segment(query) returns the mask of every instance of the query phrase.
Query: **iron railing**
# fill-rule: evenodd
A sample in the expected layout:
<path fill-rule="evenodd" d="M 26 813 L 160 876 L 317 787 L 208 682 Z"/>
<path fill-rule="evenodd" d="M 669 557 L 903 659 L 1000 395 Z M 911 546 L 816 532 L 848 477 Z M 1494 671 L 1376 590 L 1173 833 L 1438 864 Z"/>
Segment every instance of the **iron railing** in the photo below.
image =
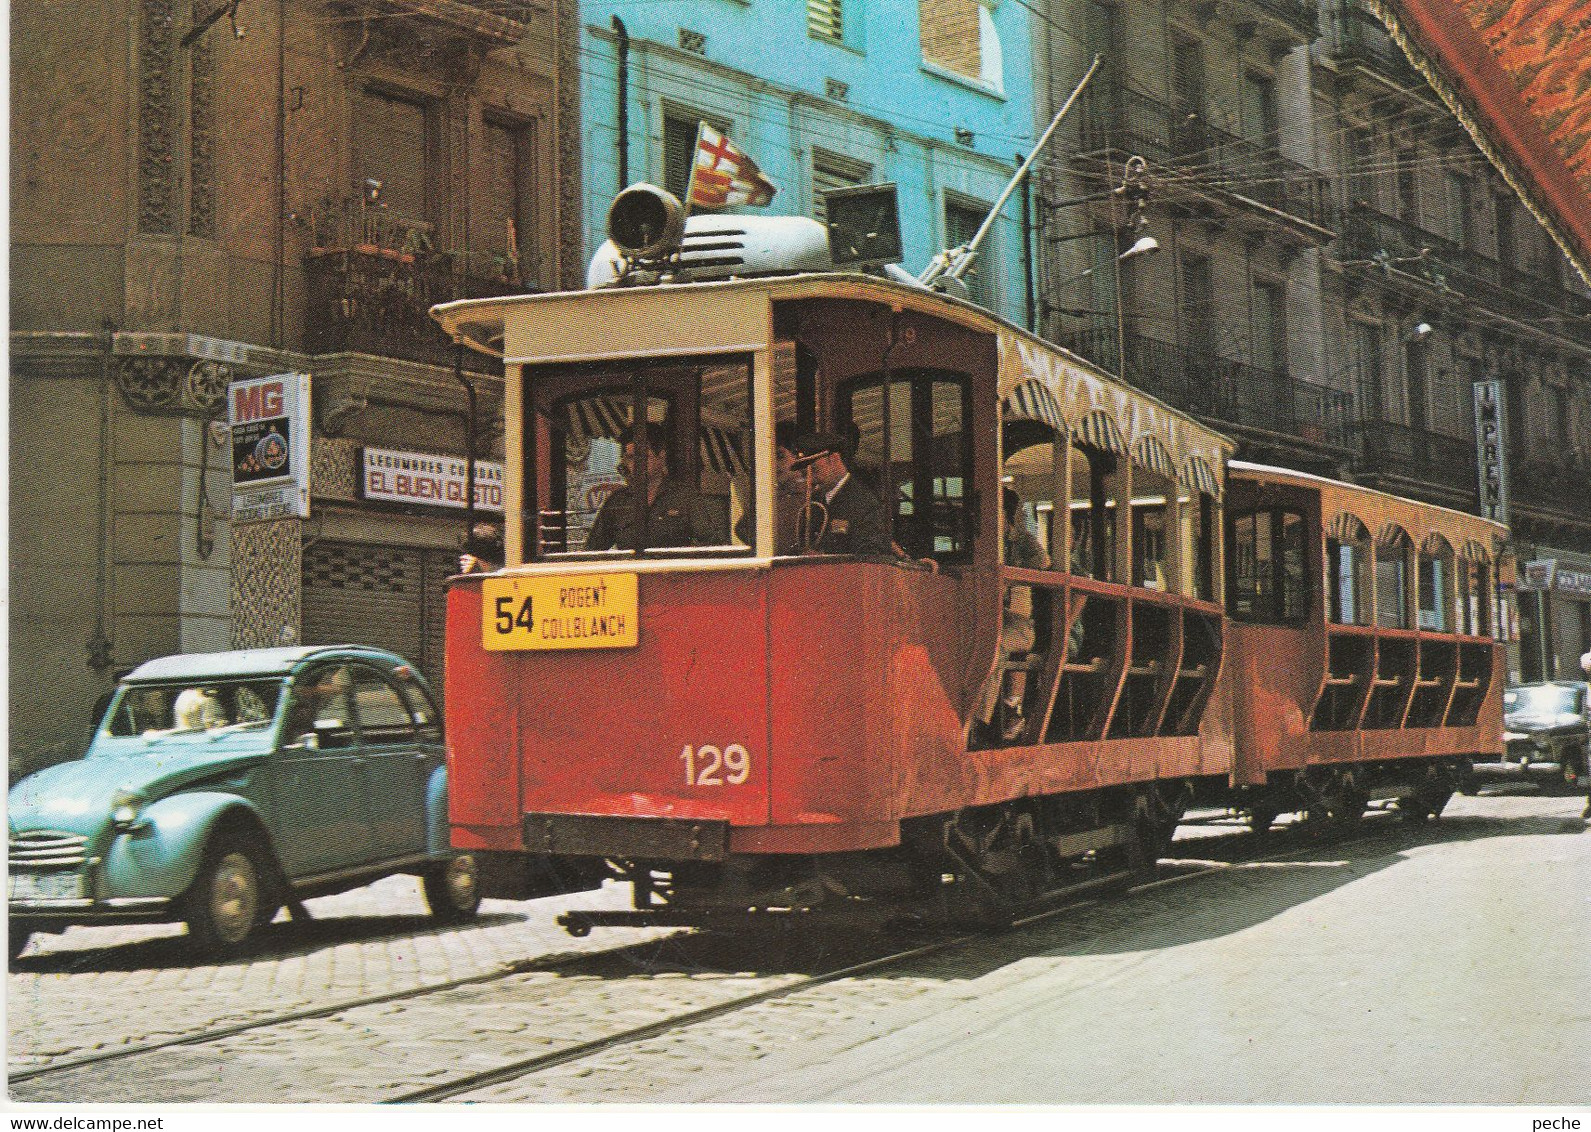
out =
<path fill-rule="evenodd" d="M 1338 61 L 1359 64 L 1378 71 L 1401 86 L 1425 91 L 1426 83 L 1376 17 L 1357 0 L 1335 0 L 1328 13 L 1329 32 L 1326 38 L 1327 49 Z"/>
<path fill-rule="evenodd" d="M 1456 241 L 1364 206 L 1356 205 L 1345 213 L 1337 251 L 1339 261 L 1390 271 L 1394 268 L 1423 279 L 1437 288 L 1455 290 L 1500 312 L 1523 318 L 1540 318 L 1544 313 L 1577 320 L 1591 317 L 1591 300 L 1568 289 L 1564 281 L 1524 271 L 1466 247 Z M 1591 326 L 1582 329 L 1570 324 L 1563 328 L 1591 340 Z"/>
<path fill-rule="evenodd" d="M 1365 420 L 1352 426 L 1358 452 L 1356 462 L 1361 469 L 1370 473 L 1396 476 L 1422 483 L 1444 486 L 1473 494 L 1477 483 L 1474 444 L 1472 440 L 1439 434 L 1428 430 L 1383 420 Z"/>
<path fill-rule="evenodd" d="M 397 253 L 388 249 L 366 248 L 312 253 L 306 261 L 308 304 L 306 315 L 306 344 L 311 353 L 357 352 L 439 365 L 451 365 L 455 350 L 428 315 L 433 304 L 466 298 L 479 298 L 522 293 L 525 289 L 500 278 L 484 278 L 458 273 L 452 256 L 444 253 Z M 497 368 L 493 360 L 471 351 L 464 351 L 466 367 L 487 373 Z"/>
<path fill-rule="evenodd" d="M 1326 177 L 1288 158 L 1273 144 L 1236 136 L 1210 124 L 1201 114 L 1186 112 L 1118 83 L 1107 83 L 1087 92 L 1082 110 L 1081 143 L 1084 152 L 1141 155 L 1158 168 L 1158 183 L 1173 192 L 1179 188 L 1217 193 L 1229 199 L 1249 200 L 1321 228 L 1331 228 L 1333 219 Z"/>
<path fill-rule="evenodd" d="M 1255 366 L 1211 354 L 1205 355 L 1138 334 L 1127 334 L 1120 340 L 1126 351 L 1125 367 L 1117 366 L 1118 336 L 1114 328 L 1098 327 L 1063 338 L 1061 344 L 1113 372 L 1122 373 L 1126 381 L 1180 410 L 1210 421 L 1294 437 L 1314 444 L 1348 449 L 1351 399 L 1345 391 L 1294 378 L 1282 371 Z"/>

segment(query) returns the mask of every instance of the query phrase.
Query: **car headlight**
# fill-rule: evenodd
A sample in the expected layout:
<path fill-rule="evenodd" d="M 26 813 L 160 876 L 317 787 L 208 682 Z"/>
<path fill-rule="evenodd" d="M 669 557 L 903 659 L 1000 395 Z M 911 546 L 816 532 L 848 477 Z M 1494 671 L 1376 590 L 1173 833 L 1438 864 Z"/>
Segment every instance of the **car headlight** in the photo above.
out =
<path fill-rule="evenodd" d="M 118 790 L 111 799 L 111 818 L 113 825 L 119 829 L 132 830 L 140 827 L 144 824 L 142 818 L 143 809 L 147 804 L 147 799 L 136 791 Z"/>

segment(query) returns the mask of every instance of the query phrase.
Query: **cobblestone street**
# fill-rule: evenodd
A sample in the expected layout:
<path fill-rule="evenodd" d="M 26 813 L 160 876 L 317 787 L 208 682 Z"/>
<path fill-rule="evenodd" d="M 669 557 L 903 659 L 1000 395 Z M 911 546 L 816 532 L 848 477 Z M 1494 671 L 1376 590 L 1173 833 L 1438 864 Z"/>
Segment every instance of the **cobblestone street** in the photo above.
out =
<path fill-rule="evenodd" d="M 1308 841 L 1279 857 L 1221 866 L 1189 881 L 1081 905 L 1051 919 L 829 983 L 809 985 L 806 976 L 865 959 L 862 942 L 806 936 L 769 943 L 699 934 L 660 944 L 667 930 L 602 929 L 573 941 L 554 922 L 564 907 L 621 902 L 621 890 L 525 903 L 489 902 L 479 924 L 442 931 L 429 925 L 413 882 L 403 877 L 313 904 L 313 924 L 276 923 L 250 961 L 186 967 L 180 928 L 82 929 L 37 939 L 9 977 L 10 1067 L 21 1072 L 159 1039 L 480 977 L 480 982 L 268 1025 L 12 1084 L 14 1100 L 372 1102 L 537 1055 L 576 1051 L 530 1075 L 477 1088 L 458 1099 L 486 1103 L 692 1102 L 1045 1103 L 1574 1103 L 1582 1099 L 1583 1050 L 1591 1045 L 1591 966 L 1573 961 L 1518 962 L 1520 955 L 1569 956 L 1591 932 L 1591 844 L 1575 798 L 1526 795 L 1454 799 L 1441 823 L 1412 827 L 1382 815 L 1350 842 Z M 1177 840 L 1167 875 L 1207 857 L 1208 840 L 1195 834 Z M 582 1043 L 661 1026 L 586 1055 Z M 670 1020 L 722 1004 L 732 1008 L 678 1028 Z M 778 996 L 734 1006 L 745 995 Z"/>

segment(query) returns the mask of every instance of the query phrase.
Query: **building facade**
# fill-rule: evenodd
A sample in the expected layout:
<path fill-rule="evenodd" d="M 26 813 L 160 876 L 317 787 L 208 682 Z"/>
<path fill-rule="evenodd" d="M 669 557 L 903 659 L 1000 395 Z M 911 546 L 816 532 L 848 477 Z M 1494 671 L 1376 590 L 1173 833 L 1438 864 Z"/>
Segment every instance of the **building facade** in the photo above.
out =
<path fill-rule="evenodd" d="M 574 24 L 572 4 L 282 0 L 269 6 L 106 0 L 63 17 L 54 5 L 20 4 L 12 14 L 11 256 L 10 747 L 13 774 L 82 753 L 93 706 L 119 672 L 157 654 L 348 638 L 397 647 L 438 676 L 441 582 L 457 565 L 464 511 L 365 491 L 366 445 L 439 457 L 491 457 L 502 378 L 482 358 L 455 368 L 455 354 L 425 316 L 433 301 L 556 286 L 579 278 L 578 209 L 563 207 L 559 186 L 578 182 L 578 65 L 559 37 Z M 309 517 L 233 525 L 226 397 L 233 379 L 287 372 L 311 375 L 312 478 Z"/>
<path fill-rule="evenodd" d="M 1476 383 L 1494 383 L 1504 430 L 1498 464 L 1517 558 L 1555 567 L 1552 588 L 1521 593 L 1514 678 L 1570 676 L 1591 640 L 1591 611 L 1578 584 L 1591 534 L 1591 292 L 1374 19 L 1356 0 L 1161 0 L 1147 4 L 1060 0 L 1048 6 L 1034 33 L 1040 121 L 1096 52 L 1105 61 L 1070 128 L 1071 151 L 1051 156 L 1038 183 L 1043 332 L 1238 438 L 1241 456 L 1346 478 L 1472 512 L 1481 506 Z M 1154 255 L 1121 256 L 1146 233 L 1160 244 Z"/>
<path fill-rule="evenodd" d="M 582 4 L 582 113 L 586 143 L 584 213 L 587 247 L 593 251 L 605 238 L 607 206 L 623 184 L 647 180 L 683 196 L 700 120 L 713 124 L 750 155 L 779 189 L 768 213 L 823 217 L 823 190 L 891 181 L 897 185 L 906 270 L 918 275 L 937 251 L 971 239 L 1034 137 L 1027 11 L 1019 4 L 978 0 L 751 2 L 665 2 L 642 5 Z M 969 279 L 973 299 L 1020 323 L 1029 305 L 1027 254 L 1019 206 L 1006 207 Z"/>

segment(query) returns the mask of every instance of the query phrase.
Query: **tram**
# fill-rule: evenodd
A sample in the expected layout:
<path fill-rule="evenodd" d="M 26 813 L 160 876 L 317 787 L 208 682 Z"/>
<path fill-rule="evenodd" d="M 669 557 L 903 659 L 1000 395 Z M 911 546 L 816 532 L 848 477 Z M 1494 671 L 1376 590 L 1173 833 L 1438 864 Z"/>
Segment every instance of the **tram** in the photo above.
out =
<path fill-rule="evenodd" d="M 1497 523 L 1294 472 L 1233 462 L 1228 438 L 1069 353 L 955 297 L 874 275 L 811 271 L 714 279 L 655 273 L 591 290 L 449 303 L 432 314 L 456 340 L 502 356 L 506 375 L 506 563 L 450 583 L 445 670 L 452 844 L 477 855 L 485 895 L 520 897 L 630 881 L 634 908 L 573 911 L 562 922 L 578 935 L 599 924 L 711 924 L 774 916 L 1002 918 L 1046 895 L 1129 878 L 1161 855 L 1189 805 L 1229 806 L 1262 828 L 1288 810 L 1352 822 L 1373 797 L 1392 797 L 1412 816 L 1436 814 L 1471 760 L 1501 751 L 1502 645 L 1495 587 L 1510 571 Z M 797 545 L 785 542 L 777 438 L 791 431 L 842 437 L 849 473 L 878 495 L 894 539 L 889 554 L 822 553 L 823 499 L 805 482 Z M 663 475 L 687 524 L 645 517 L 627 549 L 597 548 L 591 530 L 622 477 L 625 440 L 652 433 L 666 451 L 630 469 L 632 499 Z"/>

